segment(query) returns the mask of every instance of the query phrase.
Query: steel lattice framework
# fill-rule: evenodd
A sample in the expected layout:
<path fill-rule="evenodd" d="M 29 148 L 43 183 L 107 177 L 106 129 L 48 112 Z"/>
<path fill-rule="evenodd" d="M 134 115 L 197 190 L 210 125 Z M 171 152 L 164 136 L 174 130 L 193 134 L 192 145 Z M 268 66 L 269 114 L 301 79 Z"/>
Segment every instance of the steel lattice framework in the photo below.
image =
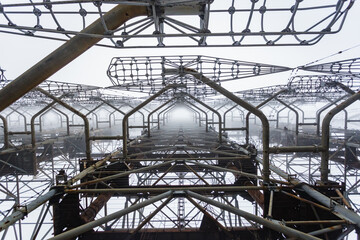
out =
<path fill-rule="evenodd" d="M 235 92 L 223 86 L 226 81 L 232 83 L 290 70 L 286 67 L 205 56 L 150 56 L 113 58 L 107 71 L 113 86 L 105 89 L 81 84 L 49 81 L 50 76 L 95 44 L 116 48 L 147 47 L 226 46 L 257 46 L 314 45 L 325 36 L 340 31 L 354 2 L 350 0 L 312 2 L 297 0 L 284 2 L 251 0 L 213 1 L 202 0 L 116 1 L 72 1 L 31 0 L 27 1 L 0 1 L 0 30 L 7 33 L 59 40 L 65 43 L 15 80 L 8 81 L 0 68 L 0 205 L 0 235 L 2 239 L 62 239 L 97 240 L 106 238 L 117 239 L 278 239 L 292 238 L 317 240 L 351 238 L 360 231 L 360 152 L 359 77 L 357 58 L 323 64 L 309 65 L 295 69 L 287 84 Z M 147 93 L 145 98 L 124 97 L 119 90 Z M 317 75 L 300 75 L 304 71 L 317 71 Z"/>
<path fill-rule="evenodd" d="M 354 59 L 350 59 L 339 61 L 326 63 L 314 65 L 308 65 L 300 68 L 304 70 L 333 74 L 340 75 L 338 74 L 345 75 L 350 75 L 354 77 L 359 78 L 360 76 L 359 66 L 360 60 L 359 58 L 352 58 Z"/>
<path fill-rule="evenodd" d="M 20 1 L 1 1 L 0 6 L 0 32 L 65 41 L 73 36 L 78 35 L 109 39 L 98 45 L 117 48 L 132 47 L 177 46 L 250 46 L 273 45 L 312 45 L 320 41 L 325 35 L 337 32 L 341 29 L 347 14 L 354 1 L 332 0 L 317 2 L 296 0 L 284 2 L 266 1 L 243 1 L 239 0 L 213 1 L 206 0 L 180 1 L 138 0 L 130 1 L 113 1 L 109 0 L 95 1 L 90 0 L 72 1 L 30 1 L 18 0 Z M 145 16 L 137 18 L 115 29 L 109 28 L 104 17 L 111 8 L 119 3 L 145 6 L 148 10 Z M 97 33 L 89 33 L 82 31 L 99 16 L 103 26 L 102 31 Z M 217 22 L 222 22 L 221 26 Z"/>
<path fill-rule="evenodd" d="M 107 74 L 116 89 L 154 94 L 167 85 L 176 83 L 185 85 L 185 91 L 195 96 L 204 97 L 216 94 L 216 91 L 208 87 L 199 80 L 186 72 L 186 69 L 193 69 L 210 79 L 217 84 L 227 81 L 233 81 L 246 78 L 263 75 L 281 72 L 291 70 L 285 67 L 259 63 L 246 62 L 237 60 L 224 59 L 206 56 L 152 56 L 150 57 L 121 57 L 113 58 L 107 70 Z"/>

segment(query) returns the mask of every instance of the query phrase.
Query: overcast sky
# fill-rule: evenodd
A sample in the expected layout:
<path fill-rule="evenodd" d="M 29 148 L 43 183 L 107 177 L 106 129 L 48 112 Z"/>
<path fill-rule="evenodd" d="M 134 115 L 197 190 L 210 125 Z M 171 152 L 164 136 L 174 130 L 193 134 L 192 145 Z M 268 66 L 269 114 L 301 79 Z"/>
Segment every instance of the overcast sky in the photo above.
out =
<path fill-rule="evenodd" d="M 325 36 L 319 43 L 313 46 L 279 47 L 235 47 L 213 48 L 180 48 L 182 49 L 168 48 L 136 49 L 116 49 L 100 47 L 94 47 L 92 48 L 52 76 L 49 80 L 78 83 L 102 86 L 108 86 L 112 84 L 106 75 L 106 71 L 112 57 L 119 56 L 143 56 L 166 55 L 202 55 L 263 63 L 293 67 L 299 66 L 330 55 L 354 46 L 360 44 L 360 29 L 358 25 L 360 16 L 360 3 L 356 1 L 349 13 L 342 30 L 338 33 Z M 6 70 L 6 77 L 11 80 L 14 79 L 63 43 L 61 42 L 50 40 L 0 33 L 0 66 Z M 251 80 L 239 80 L 235 82 L 227 83 L 225 87 L 231 85 L 233 90 L 239 90 L 275 84 L 286 83 L 291 72 L 286 72 L 270 76 L 261 77 Z M 359 56 L 360 46 L 351 50 L 327 59 L 324 62 L 350 58 Z"/>

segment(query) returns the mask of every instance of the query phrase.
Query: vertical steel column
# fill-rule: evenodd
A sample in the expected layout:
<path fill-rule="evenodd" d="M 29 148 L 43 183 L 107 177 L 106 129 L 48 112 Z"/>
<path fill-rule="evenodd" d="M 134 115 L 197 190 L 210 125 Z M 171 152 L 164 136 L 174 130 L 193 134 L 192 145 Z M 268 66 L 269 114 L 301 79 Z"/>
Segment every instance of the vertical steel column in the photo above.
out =
<path fill-rule="evenodd" d="M 13 81 L 8 84 L 2 89 L 0 91 L 0 111 L 3 110 L 39 84 L 58 71 L 87 50 L 101 40 L 101 38 L 85 36 L 81 34 L 75 36 L 51 53 Z M 107 29 L 104 29 L 103 22 L 105 22 L 108 30 L 114 30 L 130 19 L 139 16 L 144 16 L 148 15 L 148 10 L 146 6 L 126 5 L 118 5 L 109 11 L 101 18 L 97 20 L 81 32 L 87 34 L 98 34 L 103 35 Z"/>
<path fill-rule="evenodd" d="M 264 180 L 267 184 L 269 181 L 270 170 L 269 167 L 269 124 L 268 120 L 262 111 L 261 111 L 252 105 L 241 99 L 229 91 L 219 85 L 215 82 L 206 77 L 192 69 L 186 69 L 186 73 L 193 75 L 196 78 L 213 89 L 217 91 L 225 96 L 237 104 L 254 114 L 261 119 L 263 130 L 263 134 L 262 138 L 263 144 L 263 170 Z"/>
<path fill-rule="evenodd" d="M 348 96 L 346 95 L 343 96 L 333 101 L 329 99 L 325 99 L 331 102 L 327 104 L 321 108 L 316 112 L 316 132 L 317 136 L 320 136 L 320 121 L 321 113 L 333 105 L 334 105 L 338 102 L 346 97 Z"/>
<path fill-rule="evenodd" d="M 9 142 L 8 127 L 7 123 L 6 118 L 1 115 L 0 116 L 0 117 L 3 122 L 3 126 L 4 140 L 4 147 L 5 149 L 9 148 Z"/>
<path fill-rule="evenodd" d="M 36 90 L 40 92 L 51 99 L 55 101 L 60 105 L 77 115 L 83 119 L 84 123 L 84 130 L 86 145 L 86 156 L 87 160 L 90 160 L 91 159 L 91 155 L 90 136 L 90 131 L 89 124 L 88 120 L 85 115 L 80 112 L 69 105 L 62 101 L 58 98 L 53 96 L 49 93 L 46 91 L 42 89 L 37 87 Z"/>
<path fill-rule="evenodd" d="M 360 99 L 360 92 L 358 92 L 353 95 L 337 106 L 330 111 L 329 111 L 325 117 L 322 122 L 322 130 L 321 143 L 323 150 L 321 154 L 321 180 L 323 184 L 327 183 L 328 179 L 329 169 L 328 165 L 329 159 L 329 150 L 330 128 L 330 123 L 333 117 L 341 111 L 356 101 Z"/>

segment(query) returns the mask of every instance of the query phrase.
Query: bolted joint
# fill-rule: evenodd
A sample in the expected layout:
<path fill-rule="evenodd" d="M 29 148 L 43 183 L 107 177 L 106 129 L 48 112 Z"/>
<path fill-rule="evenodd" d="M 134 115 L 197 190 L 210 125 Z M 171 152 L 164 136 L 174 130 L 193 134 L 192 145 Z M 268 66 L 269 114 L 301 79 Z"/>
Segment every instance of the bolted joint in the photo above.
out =
<path fill-rule="evenodd" d="M 174 191 L 172 194 L 172 195 L 174 198 L 179 197 L 186 197 L 187 195 L 188 194 L 184 191 Z"/>

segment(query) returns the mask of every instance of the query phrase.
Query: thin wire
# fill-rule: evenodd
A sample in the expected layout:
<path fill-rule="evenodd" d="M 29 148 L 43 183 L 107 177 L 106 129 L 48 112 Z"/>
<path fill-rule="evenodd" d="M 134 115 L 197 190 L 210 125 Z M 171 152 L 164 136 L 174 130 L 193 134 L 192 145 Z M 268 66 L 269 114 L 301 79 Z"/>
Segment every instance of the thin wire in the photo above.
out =
<path fill-rule="evenodd" d="M 356 48 L 360 46 L 360 44 L 358 44 L 354 46 L 341 51 L 339 51 L 335 53 L 325 57 L 319 59 L 306 64 L 303 66 L 296 67 L 298 68 L 305 67 L 321 61 L 329 58 L 343 53 Z"/>

